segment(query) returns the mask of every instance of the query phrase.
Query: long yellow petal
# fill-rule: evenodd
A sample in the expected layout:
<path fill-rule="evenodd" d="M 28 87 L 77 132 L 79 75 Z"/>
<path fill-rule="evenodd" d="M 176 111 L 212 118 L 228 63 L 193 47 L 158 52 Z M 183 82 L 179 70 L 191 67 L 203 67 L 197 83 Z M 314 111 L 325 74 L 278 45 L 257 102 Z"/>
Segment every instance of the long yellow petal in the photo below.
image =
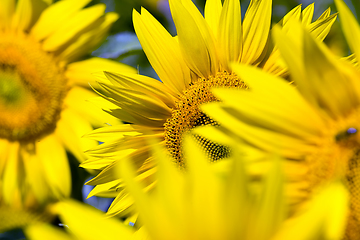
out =
<path fill-rule="evenodd" d="M 54 227 L 50 225 L 42 224 L 34 224 L 25 228 L 25 233 L 27 237 L 27 239 L 34 240 L 44 239 L 61 240 L 73 240 L 75 239 L 71 237 L 65 233 L 57 227 Z"/>
<path fill-rule="evenodd" d="M 180 48 L 185 60 L 192 71 L 196 73 L 198 76 L 206 78 L 211 75 L 215 75 L 218 70 L 219 65 L 215 46 L 213 33 L 210 30 L 205 20 L 195 6 L 190 0 L 170 0 L 170 7 L 177 30 Z"/>
<path fill-rule="evenodd" d="M 148 58 L 150 63 L 163 83 L 171 89 L 175 94 L 181 94 L 183 91 L 189 84 L 191 80 L 190 75 L 190 70 L 185 63 L 180 50 L 179 44 L 146 9 L 141 9 L 141 16 L 137 11 L 133 10 L 133 18 L 135 31 L 144 50 Z"/>
<path fill-rule="evenodd" d="M 79 87 L 73 87 L 68 93 L 64 101 L 65 105 L 70 108 L 89 122 L 94 126 L 98 127 L 103 126 L 106 124 L 115 125 L 119 123 L 120 121 L 114 117 L 109 115 L 100 108 L 93 103 L 88 101 L 88 100 L 93 98 L 97 98 L 97 94 L 92 91 Z"/>
<path fill-rule="evenodd" d="M 155 79 L 145 76 L 141 75 L 122 72 L 114 73 L 116 72 L 104 72 L 104 73 L 109 81 L 116 86 L 120 86 L 122 88 L 131 89 L 145 94 L 151 96 L 158 98 L 165 103 L 168 107 L 174 107 L 174 103 L 178 96 L 172 94 L 170 89 L 159 81 Z"/>
<path fill-rule="evenodd" d="M 81 162 L 85 160 L 84 151 L 89 149 L 97 145 L 96 141 L 90 140 L 91 139 L 82 138 L 83 135 L 90 132 L 93 129 L 88 121 L 84 118 L 80 116 L 75 112 L 70 109 L 66 109 L 62 111 L 61 118 L 58 122 L 57 128 L 55 132 L 62 144 Z"/>
<path fill-rule="evenodd" d="M 15 0 L 3 0 L 1 4 L 2 4 L 2 7 L 0 9 L 0 28 L 7 28 L 10 26 L 13 14 L 14 14 L 15 6 Z"/>
<path fill-rule="evenodd" d="M 348 43 L 352 51 L 356 54 L 357 58 L 360 58 L 360 28 L 354 16 L 347 6 L 346 6 L 344 2 L 340 0 L 335 0 L 336 5 L 339 11 L 341 20 L 340 22 Z"/>
<path fill-rule="evenodd" d="M 221 0 L 207 0 L 205 4 L 204 15 L 205 15 L 205 19 L 215 35 L 216 37 L 216 33 L 218 32 L 219 23 L 219 20 L 221 15 L 222 9 L 222 5 Z"/>
<path fill-rule="evenodd" d="M 304 32 L 304 53 L 305 51 L 304 59 L 307 78 L 297 83 L 299 87 L 299 90 L 306 89 L 311 91 L 317 102 L 316 103 L 320 109 L 324 110 L 335 119 L 348 114 L 359 104 L 357 94 L 353 91 L 354 87 L 351 81 L 348 80 L 341 72 L 342 69 L 338 69 L 341 65 L 342 62 L 336 61 L 334 56 L 332 56 L 329 50 L 320 42 L 318 42 L 314 39 L 306 32 Z"/>
<path fill-rule="evenodd" d="M 35 195 L 37 201 L 41 203 L 44 199 L 48 200 L 52 199 L 51 192 L 47 181 L 46 174 L 45 175 L 46 170 L 42 164 L 40 159 L 36 156 L 36 152 L 25 146 L 20 149 L 20 153 L 23 160 L 26 181 L 28 184 L 27 188 Z"/>
<path fill-rule="evenodd" d="M 243 52 L 241 58 L 241 62 L 247 64 L 251 63 L 255 63 L 259 59 L 262 54 L 267 43 L 270 29 L 271 19 L 272 4 L 272 0 L 252 0 L 244 18 L 243 27 Z"/>
<path fill-rule="evenodd" d="M 239 0 L 225 0 L 219 21 L 218 35 L 217 39 L 219 44 L 220 49 L 219 54 L 221 54 L 222 58 L 223 65 L 228 72 L 229 70 L 229 62 L 238 62 L 240 59 L 242 48 L 243 41 L 242 36 L 241 15 L 241 11 L 240 4 Z"/>
<path fill-rule="evenodd" d="M 94 73 L 101 73 L 105 77 L 103 74 L 104 71 L 112 72 L 131 73 L 135 74 L 137 71 L 136 69 L 127 65 L 117 62 L 106 59 L 94 57 L 89 59 L 72 63 L 67 66 L 66 77 L 69 79 L 71 84 L 81 85 L 79 86 L 88 87 L 90 83 L 91 86 L 96 87 L 96 81 L 98 80 L 94 75 Z"/>
<path fill-rule="evenodd" d="M 60 59 L 67 62 L 72 62 L 79 59 L 85 54 L 94 49 L 97 45 L 103 41 L 105 36 L 112 25 L 119 17 L 118 13 L 109 12 L 97 20 L 92 27 L 92 30 L 82 34 L 79 38 L 73 39 L 63 52 L 59 56 Z"/>
<path fill-rule="evenodd" d="M 12 20 L 12 27 L 19 30 L 24 31 L 28 30 L 36 19 L 37 19 L 40 14 L 47 6 L 47 4 L 41 0 L 19 0 Z"/>
<path fill-rule="evenodd" d="M 89 206 L 84 205 L 74 201 L 68 201 L 59 203 L 57 207 L 57 211 L 59 214 L 62 221 L 66 223 L 69 227 L 71 232 L 79 239 L 97 240 L 102 239 L 110 239 L 114 238 L 114 233 L 118 234 L 115 238 L 124 239 L 131 239 L 131 237 L 133 232 L 130 226 L 125 226 L 123 223 L 110 218 L 105 218 L 104 214 L 100 211 Z M 99 231 L 100 228 L 103 231 Z"/>
<path fill-rule="evenodd" d="M 310 25 L 310 24 L 312 21 L 313 16 L 314 12 L 314 3 L 313 3 L 309 5 L 303 10 L 301 16 L 302 14 L 302 23 L 305 25 Z"/>
<path fill-rule="evenodd" d="M 52 34 L 44 40 L 43 45 L 43 49 L 46 51 L 54 51 L 58 50 L 58 49 L 71 41 L 80 33 L 85 29 L 94 24 L 96 24 L 97 20 L 103 15 L 105 9 L 105 5 L 101 4 L 97 4 L 97 5 L 90 7 L 80 11 L 70 20 L 62 25 Z"/>
<path fill-rule="evenodd" d="M 37 41 L 38 40 L 43 40 L 58 29 L 64 22 L 66 20 L 70 18 L 75 15 L 78 11 L 88 4 L 92 0 L 78 0 L 76 1 L 60 1 L 49 6 L 42 14 L 37 22 L 34 26 L 31 31 L 31 35 L 35 37 Z"/>
<path fill-rule="evenodd" d="M 57 198 L 61 199 L 70 195 L 71 187 L 71 178 L 70 169 L 65 149 L 55 135 L 49 135 L 36 143 L 36 150 L 39 157 L 44 167 L 47 180 L 48 183 L 51 188 L 52 192 Z"/>
<path fill-rule="evenodd" d="M 257 68 L 241 64 L 237 64 L 233 66 L 235 72 L 239 74 L 249 85 L 254 92 L 267 98 L 271 98 L 275 100 L 279 103 L 287 99 L 295 109 L 299 108 L 298 109 L 305 114 L 312 123 L 312 126 L 309 128 L 314 130 L 319 129 L 324 125 L 324 121 L 318 114 L 314 108 L 303 98 L 303 94 L 300 94 L 298 90 L 292 86 L 285 80 L 271 75 Z M 229 96 L 227 94 L 223 94 L 223 97 Z M 235 90 L 227 90 L 230 92 Z"/>
<path fill-rule="evenodd" d="M 324 19 L 316 21 L 308 26 L 308 29 L 312 32 L 313 36 L 314 36 L 321 41 L 323 41 L 330 31 L 332 26 L 335 21 L 337 17 L 337 14 L 334 14 Z"/>
<path fill-rule="evenodd" d="M 19 171 L 21 167 L 19 156 L 19 143 L 15 142 L 9 146 L 7 159 L 7 163 L 3 171 L 2 176 L 2 187 L 1 191 L 3 201 L 7 204 L 11 205 L 15 207 L 22 207 L 22 201 L 20 192 L 19 188 L 24 181 L 24 177 L 23 172 Z"/>
<path fill-rule="evenodd" d="M 303 56 L 302 45 L 296 45 L 284 31 L 280 27 L 276 26 L 272 29 L 272 35 L 275 42 L 278 47 L 279 54 L 280 52 L 282 57 L 286 62 L 286 64 L 292 74 L 292 79 L 296 82 L 301 81 L 301 79 L 305 78 L 304 71 L 303 60 Z M 300 44 L 303 42 L 299 41 L 296 43 Z M 296 26 L 300 27 L 300 23 Z M 297 40 L 301 40 L 302 37 Z"/>

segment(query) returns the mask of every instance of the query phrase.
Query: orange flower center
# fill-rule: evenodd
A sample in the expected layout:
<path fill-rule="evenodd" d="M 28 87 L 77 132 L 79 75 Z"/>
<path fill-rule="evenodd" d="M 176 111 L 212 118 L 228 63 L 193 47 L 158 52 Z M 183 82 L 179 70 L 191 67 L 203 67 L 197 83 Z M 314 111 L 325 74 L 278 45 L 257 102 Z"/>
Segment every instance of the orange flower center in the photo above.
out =
<path fill-rule="evenodd" d="M 211 91 L 211 88 L 216 87 L 247 88 L 244 82 L 239 79 L 235 74 L 226 72 L 218 72 L 215 77 L 210 77 L 207 79 L 200 78 L 194 82 L 185 90 L 176 103 L 176 107 L 172 111 L 172 116 L 168 119 L 164 125 L 165 127 L 165 139 L 166 145 L 172 155 L 178 163 L 180 167 L 184 166 L 183 156 L 181 148 L 182 144 L 181 143 L 183 134 L 195 127 L 205 125 L 212 125 L 217 126 L 218 124 L 211 118 L 200 111 L 199 106 L 204 103 L 218 101 Z M 227 157 L 230 153 L 228 147 L 214 143 L 200 136 L 194 135 L 197 141 L 210 159 L 214 161 Z"/>
<path fill-rule="evenodd" d="M 0 138 L 5 138 L 11 141 L 32 141 L 53 131 L 59 118 L 63 101 L 68 89 L 66 80 L 63 69 L 51 55 L 43 51 L 39 43 L 20 33 L 7 33 L 0 33 Z"/>

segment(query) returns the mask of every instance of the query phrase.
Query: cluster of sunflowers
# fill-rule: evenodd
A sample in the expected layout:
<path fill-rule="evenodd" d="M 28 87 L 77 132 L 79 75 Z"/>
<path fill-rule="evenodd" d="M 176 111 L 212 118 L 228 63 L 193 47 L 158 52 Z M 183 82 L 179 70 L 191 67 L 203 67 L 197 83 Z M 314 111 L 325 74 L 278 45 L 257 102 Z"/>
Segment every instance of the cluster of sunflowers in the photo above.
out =
<path fill-rule="evenodd" d="M 251 0 L 243 19 L 239 0 L 207 0 L 203 15 L 191 0 L 168 0 L 177 33 L 174 37 L 145 9 L 133 12 L 134 29 L 145 54 L 160 80 L 139 74 L 137 69 L 115 61 L 96 57 L 86 58 L 104 39 L 119 16 L 113 12 L 105 12 L 105 4 L 88 5 L 92 0 L 0 0 L 0 233 L 21 228 L 27 239 L 149 239 L 153 240 L 170 239 L 327 240 L 358 240 L 360 235 L 360 72 L 358 61 L 360 54 L 360 26 L 350 10 L 342 0 L 335 0 L 338 13 L 330 15 L 330 8 L 314 21 L 314 4 L 295 7 L 276 24 L 272 24 L 272 0 Z M 75 168 L 81 167 L 94 176 L 86 184 L 95 186 L 88 196 L 115 198 L 105 214 L 73 198 L 79 189 L 74 189 L 74 163 L 70 159 L 76 159 Z M 349 56 L 339 56 L 323 42 L 339 15 L 342 30 L 351 52 Z"/>

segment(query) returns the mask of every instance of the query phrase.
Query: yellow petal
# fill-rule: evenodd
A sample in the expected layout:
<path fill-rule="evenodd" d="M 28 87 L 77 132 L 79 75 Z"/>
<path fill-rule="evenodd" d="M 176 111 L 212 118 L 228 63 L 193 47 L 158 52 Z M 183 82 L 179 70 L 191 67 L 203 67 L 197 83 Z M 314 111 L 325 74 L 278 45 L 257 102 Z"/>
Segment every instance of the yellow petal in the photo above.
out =
<path fill-rule="evenodd" d="M 61 199 L 70 195 L 71 189 L 71 178 L 70 169 L 65 149 L 55 135 L 49 135 L 36 143 L 36 150 L 43 165 L 45 170 L 47 181 L 53 193 L 57 198 Z"/>
<path fill-rule="evenodd" d="M 107 212 L 107 216 L 111 217 L 116 215 L 125 216 L 134 211 L 133 204 L 134 206 L 134 201 L 130 193 L 123 191 L 120 192 L 119 191 L 116 197 L 111 204 Z"/>
<path fill-rule="evenodd" d="M 147 95 L 152 96 L 158 98 L 165 103 L 168 107 L 174 107 L 174 103 L 178 96 L 177 94 L 173 95 L 169 88 L 162 83 L 155 79 L 148 77 L 136 74 L 130 74 L 122 72 L 122 73 L 107 72 L 103 74 L 105 74 L 107 78 L 110 82 L 116 86 L 120 86 L 122 88 L 132 89 L 143 93 Z"/>
<path fill-rule="evenodd" d="M 330 15 L 331 11 L 330 7 L 328 8 L 327 8 L 317 20 L 318 21 L 328 18 Z"/>
<path fill-rule="evenodd" d="M 251 231 L 252 235 L 248 239 L 268 239 L 272 237 L 276 231 L 282 224 L 285 218 L 286 214 L 285 204 L 283 192 L 283 188 L 284 178 L 281 170 L 280 159 L 274 158 L 272 162 L 273 166 L 265 177 L 264 189 L 258 202 L 256 202 L 255 212 L 257 219 L 254 225 L 254 229 L 263 229 L 260 231 Z"/>
<path fill-rule="evenodd" d="M 337 0 L 335 0 L 336 5 L 339 11 L 341 20 L 340 22 L 344 33 L 348 43 L 353 53 L 355 53 L 358 59 L 360 56 L 360 29 L 357 21 L 352 13 L 343 1 Z"/>
<path fill-rule="evenodd" d="M 89 133 L 84 136 L 85 137 L 89 138 L 103 142 L 112 142 L 120 139 L 125 137 L 126 136 L 132 136 L 141 135 L 141 133 L 136 130 L 133 126 L 132 124 L 117 124 L 119 125 L 109 126 L 105 127 L 96 129 Z"/>
<path fill-rule="evenodd" d="M 31 31 L 31 35 L 33 35 L 38 41 L 42 40 L 47 37 L 58 29 L 64 22 L 66 20 L 70 18 L 75 15 L 78 11 L 90 2 L 92 0 L 79 0 L 77 1 L 60 1 L 53 4 L 48 7 L 42 14 L 37 22 L 34 26 Z"/>
<path fill-rule="evenodd" d="M 285 15 L 281 21 L 280 20 L 280 25 L 286 28 L 287 24 L 288 21 L 291 20 L 300 20 L 301 16 L 301 5 L 298 5 Z"/>
<path fill-rule="evenodd" d="M 218 70 L 219 64 L 215 46 L 213 33 L 210 30 L 205 20 L 195 6 L 190 0 L 171 0 L 169 3 L 172 14 L 177 30 L 180 48 L 184 58 L 191 70 L 195 72 L 198 76 L 206 78 L 211 75 L 215 75 Z"/>
<path fill-rule="evenodd" d="M 103 213 L 96 209 L 87 205 L 83 204 L 73 201 L 66 201 L 58 204 L 57 209 L 61 219 L 65 224 L 69 226 L 71 233 L 75 235 L 77 239 L 99 240 L 100 239 L 110 239 L 114 238 L 114 233 L 116 233 L 116 238 L 125 239 L 130 239 L 133 232 L 131 228 L 116 220 L 117 219 L 105 218 Z"/>
<path fill-rule="evenodd" d="M 127 65 L 114 61 L 102 58 L 93 57 L 89 59 L 72 63 L 67 66 L 66 75 L 70 82 L 74 84 L 83 86 L 88 88 L 89 84 L 96 87 L 96 81 L 98 80 L 93 73 L 97 73 L 99 72 L 105 77 L 103 74 L 104 71 L 112 72 L 133 73 L 135 74 L 137 71 L 136 69 Z"/>
<path fill-rule="evenodd" d="M 21 185 L 24 181 L 24 173 L 20 171 L 21 167 L 19 152 L 19 143 L 15 142 L 9 146 L 7 158 L 7 163 L 2 174 L 2 197 L 5 203 L 6 204 L 11 205 L 17 207 L 21 207 L 22 203 L 20 189 Z"/>
<path fill-rule="evenodd" d="M 89 149 L 97 145 L 97 142 L 86 138 L 82 138 L 82 136 L 88 133 L 93 129 L 88 121 L 84 118 L 78 115 L 77 113 L 70 109 L 67 109 L 62 111 L 61 115 L 61 119 L 57 122 L 58 126 L 55 132 L 61 142 L 64 146 L 68 150 L 81 162 L 85 160 L 84 151 Z"/>
<path fill-rule="evenodd" d="M 205 19 L 215 35 L 216 36 L 217 31 L 218 33 L 219 20 L 221 15 L 222 9 L 222 4 L 221 0 L 207 0 L 205 4 L 204 15 L 205 15 Z"/>
<path fill-rule="evenodd" d="M 12 27 L 19 30 L 26 31 L 31 27 L 34 22 L 38 18 L 40 14 L 47 6 L 47 4 L 41 0 L 19 0 L 12 20 Z"/>
<path fill-rule="evenodd" d="M 303 60 L 303 56 L 302 45 L 302 41 L 298 41 L 302 39 L 302 35 L 295 44 L 293 41 L 280 27 L 276 26 L 272 29 L 272 34 L 274 41 L 278 47 L 278 51 L 281 53 L 281 57 L 285 60 L 287 66 L 292 74 L 292 80 L 296 82 L 301 81 L 301 79 L 305 78 L 304 71 Z M 293 26 L 299 28 L 300 24 Z M 302 31 L 299 32 L 302 33 Z"/>
<path fill-rule="evenodd" d="M 119 180 L 115 180 L 107 183 L 101 184 L 94 187 L 89 194 L 88 193 L 87 199 L 93 196 L 110 197 L 116 197 L 118 194 L 118 192 L 115 186 L 120 185 L 118 184 L 123 181 Z M 113 195 L 111 196 L 105 196 L 107 195 Z"/>
<path fill-rule="evenodd" d="M 314 36 L 321 41 L 323 41 L 328 34 L 331 29 L 331 28 L 337 17 L 337 14 L 334 14 L 324 19 L 316 21 L 308 26 L 308 28 L 312 33 L 313 37 Z"/>
<path fill-rule="evenodd" d="M 348 193 L 344 186 L 337 182 L 326 187 L 308 203 L 306 211 L 284 222 L 283 226 L 278 233 L 274 236 L 273 240 L 290 239 L 296 240 L 319 239 L 342 239 L 345 230 L 348 211 L 349 198 Z M 313 224 L 309 224 L 310 221 Z"/>
<path fill-rule="evenodd" d="M 52 34 L 44 40 L 43 45 L 43 49 L 46 51 L 54 51 L 58 50 L 58 49 L 71 41 L 80 33 L 85 29 L 95 24 L 98 19 L 103 15 L 105 9 L 105 5 L 101 4 L 97 4 L 97 5 L 87 8 L 76 13 L 74 17 L 64 23 Z"/>
<path fill-rule="evenodd" d="M 7 155 L 10 143 L 9 144 L 8 140 L 2 139 L 0 139 L 0 174 L 2 174 L 7 163 Z"/>
<path fill-rule="evenodd" d="M 135 31 L 150 63 L 163 83 L 171 89 L 175 94 L 181 94 L 185 88 L 190 84 L 190 70 L 185 63 L 180 50 L 179 44 L 146 9 L 141 9 L 141 16 L 137 11 L 133 10 L 133 18 Z"/>
<path fill-rule="evenodd" d="M 1 4 L 2 4 L 2 7 L 0 9 L 0 27 L 3 28 L 7 28 L 10 26 L 13 14 L 14 14 L 15 6 L 15 1 L 13 0 L 3 0 Z"/>
<path fill-rule="evenodd" d="M 78 87 L 72 87 L 68 93 L 66 97 L 64 102 L 66 106 L 70 108 L 74 111 L 80 116 L 88 121 L 91 125 L 96 127 L 105 126 L 106 124 L 115 125 L 120 123 L 119 119 L 116 118 L 103 111 L 102 109 L 91 102 L 88 101 L 89 99 L 97 97 L 96 93 L 90 90 L 84 88 Z"/>
<path fill-rule="evenodd" d="M 227 129 L 227 133 L 233 135 L 242 141 L 244 141 L 267 152 L 274 152 L 277 154 L 291 158 L 298 158 L 304 154 L 308 154 L 309 152 L 314 151 L 314 147 L 305 141 L 282 133 L 278 133 L 267 129 L 266 125 L 264 126 L 258 126 L 259 119 L 251 119 L 250 123 L 243 123 L 244 115 L 229 107 L 223 108 L 213 103 L 208 103 L 210 104 L 203 105 L 201 109 L 215 120 L 220 123 L 223 128 Z M 230 133 L 229 129 L 233 129 Z"/>
<path fill-rule="evenodd" d="M 294 109 L 293 111 L 297 110 L 308 117 L 309 121 L 312 122 L 311 127 L 307 124 L 298 122 L 303 128 L 310 132 L 318 132 L 324 126 L 324 122 L 318 114 L 308 102 L 303 98 L 302 94 L 299 93 L 297 89 L 292 87 L 289 83 L 282 79 L 271 75 L 257 68 L 248 66 L 242 64 L 238 64 L 233 66 L 233 70 L 246 81 L 254 92 L 262 96 L 267 96 L 264 98 L 259 97 L 259 99 L 264 99 L 269 98 L 280 106 L 282 101 L 287 101 L 291 104 Z M 227 94 L 223 94 L 219 97 L 226 99 L 226 97 L 230 97 L 229 93 L 234 92 L 236 95 L 236 91 L 229 90 Z M 246 96 L 247 92 L 244 92 L 244 97 Z M 293 119 L 295 121 L 299 121 L 297 118 L 297 120 Z M 247 94 L 249 95 L 252 93 Z"/>
<path fill-rule="evenodd" d="M 247 64 L 251 63 L 255 63 L 260 57 L 264 51 L 265 46 L 267 43 L 270 29 L 271 19 L 272 4 L 272 0 L 252 0 L 244 18 L 243 27 L 243 52 L 241 58 L 241 62 Z"/>
<path fill-rule="evenodd" d="M 27 239 L 34 240 L 46 239 L 59 240 L 75 240 L 75 238 L 71 237 L 62 231 L 57 227 L 54 227 L 50 225 L 44 224 L 33 224 L 35 225 L 31 225 L 26 228 L 25 229 L 25 234 L 27 237 Z"/>
<path fill-rule="evenodd" d="M 310 25 L 310 24 L 312 21 L 314 10 L 314 3 L 313 3 L 309 5 L 302 11 L 302 23 L 305 25 Z"/>
<path fill-rule="evenodd" d="M 163 102 L 155 96 L 147 95 L 144 93 L 132 90 L 117 87 L 103 83 L 99 83 L 102 89 L 107 92 L 107 96 L 111 97 L 116 103 L 119 107 L 126 109 L 135 114 L 140 114 L 140 115 L 150 119 L 156 119 L 160 120 L 162 119 L 166 120 L 167 118 L 171 116 L 171 109 Z"/>
<path fill-rule="evenodd" d="M 52 199 L 51 192 L 47 181 L 46 174 L 46 170 L 41 163 L 41 161 L 34 151 L 26 147 L 23 147 L 19 150 L 22 157 L 24 165 L 26 180 L 27 183 L 29 184 L 28 187 L 31 192 L 33 192 L 38 202 L 41 203 L 46 202 Z"/>
<path fill-rule="evenodd" d="M 229 62 L 238 62 L 240 59 L 242 48 L 242 36 L 241 17 L 241 13 L 240 4 L 239 0 L 225 0 L 219 21 L 218 35 L 217 39 L 220 47 L 219 52 L 221 53 L 223 60 L 223 65 L 229 72 Z"/>
<path fill-rule="evenodd" d="M 143 189 L 140 183 L 136 182 L 135 177 L 135 171 L 133 166 L 128 159 L 124 159 L 121 163 L 121 166 L 117 168 L 117 170 L 126 183 L 127 189 L 131 194 L 135 200 L 135 206 L 141 214 L 141 218 L 147 223 L 147 228 L 152 236 L 157 236 L 162 231 L 162 227 L 159 226 L 156 222 L 152 221 L 154 213 L 157 214 L 153 208 L 153 201 L 151 201 L 148 195 L 144 193 Z"/>
<path fill-rule="evenodd" d="M 66 48 L 59 56 L 60 59 L 67 62 L 72 62 L 81 58 L 85 54 L 97 47 L 99 43 L 101 43 L 108 32 L 113 23 L 119 18 L 118 13 L 110 12 L 99 18 L 96 22 L 95 22 L 91 28 L 92 30 L 86 32 L 81 34 L 81 36 L 76 39 L 73 39 Z"/>
<path fill-rule="evenodd" d="M 338 61 L 322 43 L 313 39 L 309 33 L 304 32 L 304 60 L 306 72 L 308 77 L 297 83 L 301 92 L 304 89 L 311 92 L 315 99 L 318 107 L 324 110 L 335 119 L 345 116 L 351 112 L 353 108 L 359 104 L 357 94 L 353 89 L 355 88 L 350 80 L 340 72 L 343 68 L 341 66 L 342 62 Z"/>

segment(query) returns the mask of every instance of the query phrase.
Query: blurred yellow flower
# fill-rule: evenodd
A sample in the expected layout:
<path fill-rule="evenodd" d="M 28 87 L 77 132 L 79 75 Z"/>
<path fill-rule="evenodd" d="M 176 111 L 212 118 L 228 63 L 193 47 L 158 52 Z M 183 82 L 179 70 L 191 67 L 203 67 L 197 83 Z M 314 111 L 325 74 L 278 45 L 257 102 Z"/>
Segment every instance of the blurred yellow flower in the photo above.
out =
<path fill-rule="evenodd" d="M 28 216 L 27 219 L 34 219 L 33 213 L 29 212 L 20 217 L 21 210 L 26 208 L 30 211 L 42 207 L 44 203 L 69 196 L 71 189 L 71 179 L 66 150 L 70 152 L 81 161 L 85 159 L 84 149 L 95 146 L 96 142 L 88 140 L 81 141 L 80 137 L 87 132 L 92 131 L 92 126 L 104 126 L 103 122 L 117 123 L 118 121 L 84 100 L 97 95 L 86 88 L 93 77 L 89 73 L 104 70 L 136 72 L 132 68 L 107 60 L 96 58 L 77 62 L 102 41 L 112 24 L 119 17 L 114 13 L 104 14 L 105 5 L 99 4 L 83 9 L 91 0 L 59 1 L 51 5 L 42 0 L 2 0 L 0 4 L 0 231 L 16 226 Z"/>
<path fill-rule="evenodd" d="M 249 91 L 239 91 L 228 89 L 214 89 L 214 94 L 223 102 L 219 103 L 210 103 L 203 106 L 202 110 L 220 124 L 220 128 L 205 128 L 194 130 L 199 134 L 214 141 L 226 143 L 227 136 L 231 136 L 248 144 L 248 148 L 258 149 L 264 152 L 276 153 L 287 159 L 285 169 L 289 188 L 287 195 L 296 207 L 309 197 L 309 193 L 335 178 L 340 177 L 344 179 L 351 193 L 351 210 L 345 239 L 360 239 L 360 225 L 360 182 L 359 167 L 360 137 L 359 133 L 360 127 L 360 73 L 358 68 L 335 56 L 320 42 L 316 40 L 308 32 L 300 29 L 290 37 L 279 28 L 275 28 L 273 34 L 282 56 L 289 67 L 292 79 L 296 83 L 296 87 L 281 79 L 254 68 L 247 66 L 234 64 L 233 70 L 249 84 Z M 342 1 L 336 0 L 342 23 L 347 40 L 356 55 L 360 54 L 360 29 L 352 14 Z M 254 171 L 259 174 L 263 168 L 264 161 L 258 160 L 253 163 Z"/>
<path fill-rule="evenodd" d="M 283 181 L 279 159 L 272 165 L 272 169 L 263 181 L 254 185 L 249 179 L 240 155 L 234 154 L 232 159 L 210 164 L 207 158 L 194 140 L 190 139 L 184 142 L 188 172 L 180 171 L 160 147 L 154 155 L 159 167 L 156 177 L 158 185 L 155 191 L 151 193 L 144 193 L 142 184 L 135 180 L 136 172 L 128 161 L 122 162 L 120 170 L 135 201 L 143 227 L 135 231 L 114 218 L 109 219 L 89 208 L 73 202 L 58 203 L 55 208 L 66 227 L 67 234 L 49 226 L 41 225 L 34 225 L 27 228 L 25 232 L 30 239 L 52 239 L 56 236 L 60 239 L 84 239 L 88 240 L 113 239 L 193 240 L 200 239 L 217 240 L 221 239 L 264 240 L 307 240 L 311 239 L 340 240 L 344 233 L 348 207 L 348 193 L 345 187 L 338 182 L 330 184 L 323 189 L 302 209 L 291 217 L 285 220 L 287 213 L 283 198 Z"/>
<path fill-rule="evenodd" d="M 139 175 L 147 184 L 147 188 L 151 189 L 154 185 L 148 178 L 155 172 L 153 159 L 147 139 L 156 137 L 161 145 L 165 145 L 180 167 L 184 166 L 181 148 L 182 135 L 194 127 L 205 124 L 218 125 L 213 120 L 199 111 L 198 106 L 203 103 L 217 101 L 209 89 L 213 87 L 247 88 L 246 84 L 229 68 L 230 62 L 239 62 L 250 65 L 261 66 L 267 62 L 266 56 L 271 19 L 271 0 L 251 1 L 243 22 L 241 22 L 240 2 L 236 0 L 226 0 L 223 5 L 220 0 L 207 0 L 205 8 L 205 19 L 201 14 L 191 0 L 169 0 L 170 8 L 177 30 L 177 36 L 172 37 L 152 15 L 144 9 L 139 13 L 134 10 L 133 17 L 135 31 L 151 64 L 162 81 L 135 74 L 105 72 L 108 82 L 99 82 L 104 98 L 116 106 L 103 106 L 109 113 L 130 124 L 108 127 L 94 131 L 87 136 L 105 143 L 88 151 L 89 158 L 81 166 L 85 168 L 101 170 L 100 174 L 87 183 L 96 186 L 89 196 L 117 197 L 108 210 L 109 215 L 119 214 L 124 215 L 129 213 L 132 202 L 127 193 L 123 191 L 123 183 L 121 179 L 117 179 L 113 172 L 116 167 L 126 155 L 136 163 Z M 291 11 L 280 24 L 286 30 L 291 29 L 292 19 L 302 19 L 305 25 L 322 40 L 327 34 L 335 18 L 328 9 L 316 22 L 312 23 L 313 5 L 309 5 L 302 13 L 300 6 Z M 198 140 L 213 162 L 229 155 L 229 149 L 200 137 Z M 269 72 L 272 66 L 280 74 L 285 74 L 286 66 L 278 67 L 276 59 L 280 59 L 276 48 L 270 56 Z"/>

